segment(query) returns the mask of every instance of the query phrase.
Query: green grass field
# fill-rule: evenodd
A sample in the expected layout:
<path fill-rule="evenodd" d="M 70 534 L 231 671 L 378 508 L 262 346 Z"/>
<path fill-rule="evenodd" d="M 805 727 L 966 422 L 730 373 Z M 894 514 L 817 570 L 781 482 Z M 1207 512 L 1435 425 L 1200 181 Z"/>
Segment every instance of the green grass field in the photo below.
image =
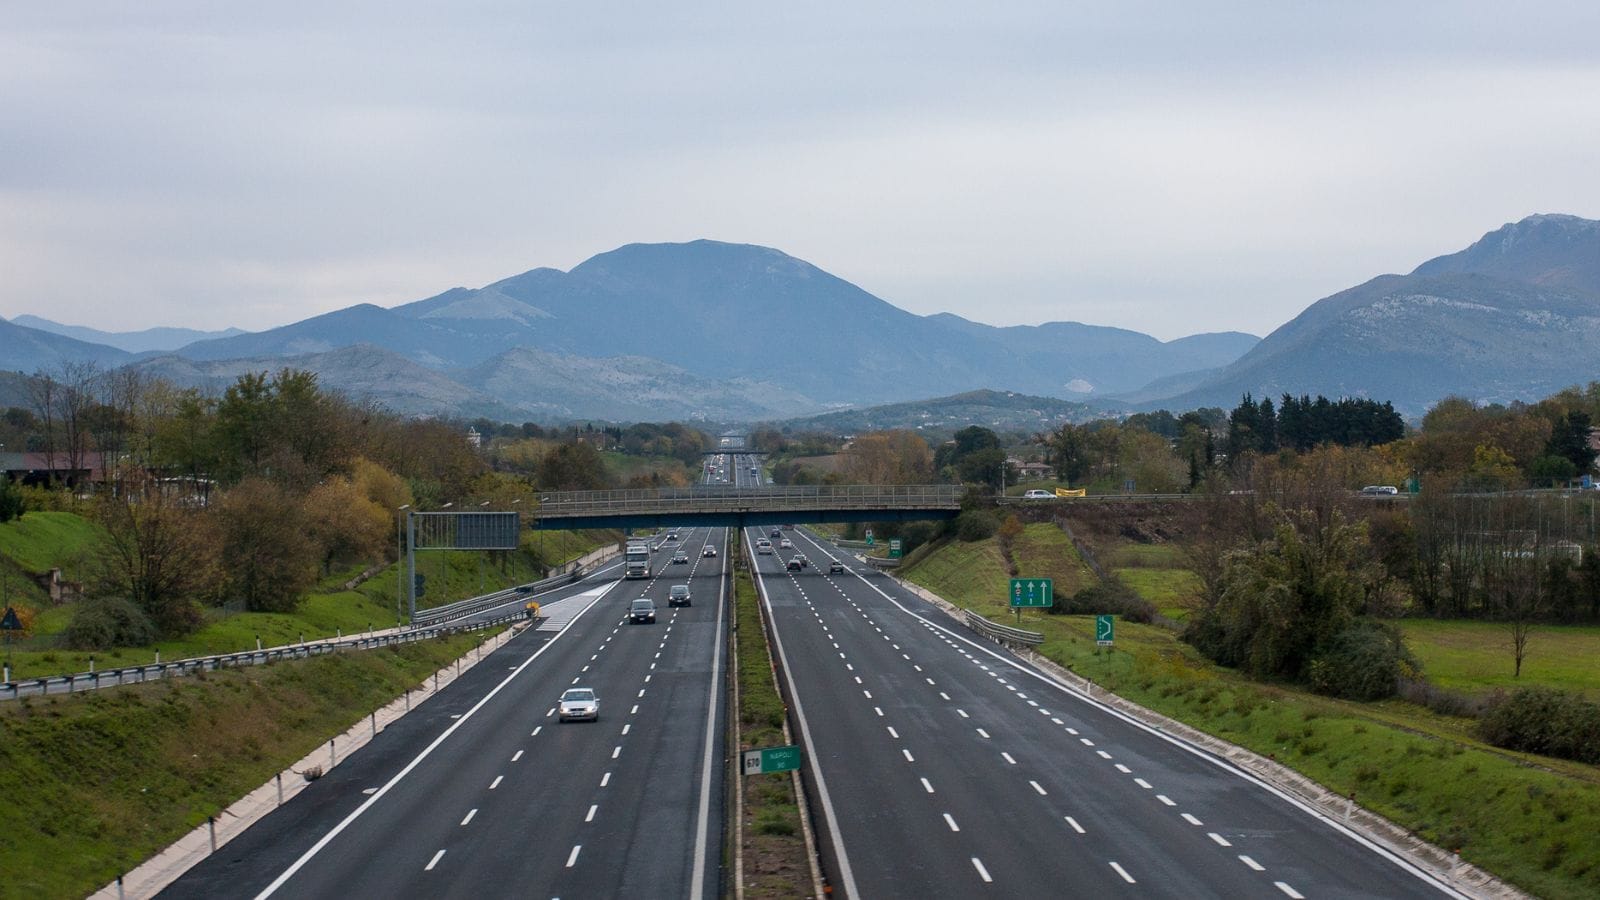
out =
<path fill-rule="evenodd" d="M 387 649 L 334 655 L 76 695 L 25 699 L 0 705 L 0 793 L 8 798 L 0 807 L 0 897 L 34 898 L 83 897 L 114 879 L 336 735 L 464 653 L 483 638 L 480 633 Z"/>
<path fill-rule="evenodd" d="M 1512 689 L 1535 684 L 1582 692 L 1600 699 L 1600 626 L 1535 626 L 1529 639 L 1521 677 L 1513 677 L 1514 666 L 1508 625 L 1493 622 L 1408 619 L 1394 622 L 1403 630 L 1407 644 L 1422 662 L 1426 678 L 1440 687 L 1474 694 L 1493 689 Z"/>
<path fill-rule="evenodd" d="M 100 534 L 98 527 L 81 517 L 68 512 L 28 512 L 20 518 L 0 525 L 0 556 L 6 557 L 28 572 L 43 573 L 54 567 L 74 567 L 83 564 Z"/>
<path fill-rule="evenodd" d="M 1206 661 L 1167 628 L 1118 622 L 1115 650 L 1103 651 L 1094 642 L 1092 617 L 1027 614 L 1022 625 L 1047 635 L 1041 651 L 1056 662 L 1137 703 L 1287 764 L 1340 794 L 1354 793 L 1363 805 L 1543 898 L 1600 896 L 1600 768 L 1495 750 L 1472 738 L 1470 720 L 1447 719 L 1406 703 L 1357 704 L 1252 681 Z M 1004 593 L 1006 575 L 993 540 L 973 544 L 949 543 L 913 562 L 900 575 L 997 621 L 1012 622 L 1006 607 L 991 598 Z"/>

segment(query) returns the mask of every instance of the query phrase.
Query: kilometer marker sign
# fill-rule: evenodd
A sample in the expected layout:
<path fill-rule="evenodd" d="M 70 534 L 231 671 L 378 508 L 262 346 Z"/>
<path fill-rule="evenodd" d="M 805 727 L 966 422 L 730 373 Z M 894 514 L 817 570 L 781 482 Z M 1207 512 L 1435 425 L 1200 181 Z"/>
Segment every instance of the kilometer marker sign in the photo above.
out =
<path fill-rule="evenodd" d="M 763 748 L 742 751 L 741 756 L 742 774 L 747 775 L 755 775 L 794 770 L 800 768 L 801 752 L 797 744 L 779 747 Z"/>

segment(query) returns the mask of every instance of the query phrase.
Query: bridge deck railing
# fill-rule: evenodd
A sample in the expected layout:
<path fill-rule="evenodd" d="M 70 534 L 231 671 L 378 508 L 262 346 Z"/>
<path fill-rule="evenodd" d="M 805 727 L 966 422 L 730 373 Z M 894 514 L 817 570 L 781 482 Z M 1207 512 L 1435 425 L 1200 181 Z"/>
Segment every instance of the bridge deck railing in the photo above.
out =
<path fill-rule="evenodd" d="M 959 507 L 963 489 L 956 485 L 894 485 L 765 486 L 752 488 L 714 485 L 685 488 L 555 492 L 540 495 L 539 515 L 548 516 L 561 514 L 651 512 L 666 510 L 700 511 L 781 510 L 786 509 L 803 510 L 821 508 L 844 509 L 871 509 L 880 507 L 950 509 Z"/>

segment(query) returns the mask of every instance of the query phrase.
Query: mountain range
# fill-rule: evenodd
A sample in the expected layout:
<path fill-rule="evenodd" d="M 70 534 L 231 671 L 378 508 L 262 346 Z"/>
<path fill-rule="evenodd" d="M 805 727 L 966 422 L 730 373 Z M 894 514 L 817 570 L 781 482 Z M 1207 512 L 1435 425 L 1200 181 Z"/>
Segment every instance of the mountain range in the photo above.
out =
<path fill-rule="evenodd" d="M 1448 393 L 1489 401 L 1532 399 L 1595 376 L 1600 348 L 1590 337 L 1600 323 L 1600 223 L 1571 216 L 1539 215 L 1497 229 L 1463 251 L 1426 262 L 1407 275 L 1384 275 L 1317 302 L 1264 339 L 1231 331 L 1164 341 L 1130 330 L 1064 322 L 998 328 L 949 314 L 915 316 L 809 263 L 769 248 L 704 240 L 675 244 L 630 244 L 593 257 L 568 271 L 540 267 L 480 288 L 460 287 L 391 309 L 363 303 L 258 333 L 214 333 L 164 329 L 121 335 L 25 317 L 0 322 L 0 370 L 30 371 L 76 360 L 140 367 L 182 384 L 218 389 L 242 372 L 290 365 L 316 371 L 324 384 L 409 414 L 479 415 L 507 419 L 701 419 L 724 422 L 785 419 L 988 389 L 1033 400 L 1086 401 L 1103 410 L 1232 406 L 1242 394 L 1314 393 L 1386 399 L 1413 416 Z M 204 335 L 173 350 L 170 343 Z"/>
<path fill-rule="evenodd" d="M 1454 394 L 1485 402 L 1531 401 L 1600 375 L 1600 222 L 1567 215 L 1535 215 L 1495 230 L 1462 251 L 1425 262 L 1407 275 L 1384 275 L 1316 302 L 1226 367 L 1195 383 L 1158 382 L 1122 398 L 1142 408 L 1188 409 L 1198 406 L 1233 406 L 1245 392 L 1274 398 L 1284 393 L 1363 397 L 1390 401 L 1405 414 L 1417 416 L 1442 397 Z"/>

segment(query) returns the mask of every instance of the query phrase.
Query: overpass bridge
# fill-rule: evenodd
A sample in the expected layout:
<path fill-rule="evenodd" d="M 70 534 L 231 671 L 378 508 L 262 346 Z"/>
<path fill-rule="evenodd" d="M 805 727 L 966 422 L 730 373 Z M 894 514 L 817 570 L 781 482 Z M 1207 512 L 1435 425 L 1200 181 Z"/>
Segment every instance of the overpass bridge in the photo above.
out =
<path fill-rule="evenodd" d="M 677 489 L 558 492 L 541 494 L 532 527 L 540 529 L 657 528 L 675 526 L 745 527 L 799 522 L 836 523 L 954 518 L 959 512 L 963 488 L 958 485 L 858 485 L 737 487 L 716 484 Z"/>

